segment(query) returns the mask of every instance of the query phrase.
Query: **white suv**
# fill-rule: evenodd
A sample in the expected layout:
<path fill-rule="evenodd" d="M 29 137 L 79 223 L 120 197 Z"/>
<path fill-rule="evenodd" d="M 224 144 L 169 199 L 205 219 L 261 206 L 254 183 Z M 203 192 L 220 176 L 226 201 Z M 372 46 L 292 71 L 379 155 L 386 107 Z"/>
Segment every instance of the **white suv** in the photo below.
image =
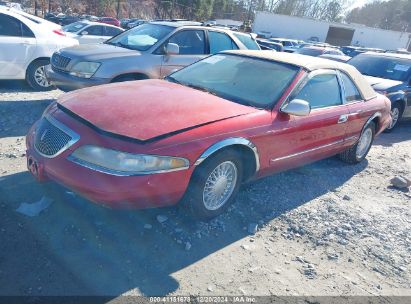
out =
<path fill-rule="evenodd" d="M 14 9 L 0 7 L 0 79 L 25 79 L 32 88 L 38 90 L 49 90 L 51 86 L 45 75 L 45 66 L 49 65 L 51 55 L 56 51 L 62 48 L 71 46 L 78 45 L 78 41 L 68 37 L 61 31 L 61 27 L 58 25 L 37 17 Z"/>

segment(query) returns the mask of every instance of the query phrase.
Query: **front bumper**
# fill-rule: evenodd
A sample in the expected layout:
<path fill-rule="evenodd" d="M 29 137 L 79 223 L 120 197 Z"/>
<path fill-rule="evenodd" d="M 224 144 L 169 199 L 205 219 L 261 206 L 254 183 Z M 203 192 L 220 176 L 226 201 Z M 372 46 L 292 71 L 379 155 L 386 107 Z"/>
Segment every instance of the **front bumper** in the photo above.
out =
<path fill-rule="evenodd" d="M 75 149 L 71 147 L 54 158 L 47 158 L 38 153 L 34 146 L 35 124 L 26 137 L 27 149 L 27 165 L 28 169 L 37 180 L 41 182 L 52 180 L 75 192 L 93 202 L 113 208 L 149 208 L 167 206 L 176 204 L 183 196 L 188 185 L 192 170 L 190 169 L 166 173 L 136 176 L 116 176 L 92 170 L 77 164 L 67 159 L 67 158 Z"/>
<path fill-rule="evenodd" d="M 110 79 L 102 78 L 97 78 L 93 77 L 89 78 L 82 78 L 76 77 L 64 72 L 55 71 L 49 66 L 46 70 L 46 75 L 49 81 L 54 85 L 60 89 L 64 91 L 69 91 L 99 85 L 110 83 Z"/>

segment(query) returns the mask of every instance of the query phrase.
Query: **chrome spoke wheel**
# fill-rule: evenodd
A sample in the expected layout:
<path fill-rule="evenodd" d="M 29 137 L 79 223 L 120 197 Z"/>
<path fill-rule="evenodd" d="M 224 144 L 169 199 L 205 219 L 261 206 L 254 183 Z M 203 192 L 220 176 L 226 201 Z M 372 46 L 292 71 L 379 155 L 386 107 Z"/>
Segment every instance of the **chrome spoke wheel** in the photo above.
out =
<path fill-rule="evenodd" d="M 359 141 L 357 145 L 356 154 L 357 158 L 362 158 L 368 152 L 370 145 L 371 147 L 373 137 L 373 133 L 372 129 L 368 127 L 364 131 L 361 135 Z"/>
<path fill-rule="evenodd" d="M 400 114 L 400 110 L 396 107 L 393 107 L 391 110 L 391 116 L 392 120 L 390 125 L 389 125 L 388 129 L 392 129 L 397 123 L 399 119 Z"/>
<path fill-rule="evenodd" d="M 203 191 L 203 199 L 204 207 L 208 210 L 216 210 L 220 208 L 228 201 L 232 194 L 236 186 L 237 182 L 238 171 L 236 165 L 230 161 L 226 161 L 221 163 L 211 172 L 206 181 Z"/>
<path fill-rule="evenodd" d="M 46 88 L 50 86 L 51 85 L 47 79 L 45 71 L 45 66 L 41 66 L 37 68 L 34 73 L 34 79 L 39 86 Z"/>

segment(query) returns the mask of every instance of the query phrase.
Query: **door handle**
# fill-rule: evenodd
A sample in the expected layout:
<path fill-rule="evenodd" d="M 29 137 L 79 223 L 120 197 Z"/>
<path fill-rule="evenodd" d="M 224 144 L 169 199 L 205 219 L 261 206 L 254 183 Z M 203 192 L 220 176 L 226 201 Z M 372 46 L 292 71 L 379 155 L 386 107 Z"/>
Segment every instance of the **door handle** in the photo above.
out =
<path fill-rule="evenodd" d="M 23 40 L 22 43 L 24 45 L 30 45 L 34 44 L 32 41 L 28 40 Z"/>
<path fill-rule="evenodd" d="M 348 115 L 341 115 L 338 120 L 338 124 L 344 123 L 348 121 Z"/>

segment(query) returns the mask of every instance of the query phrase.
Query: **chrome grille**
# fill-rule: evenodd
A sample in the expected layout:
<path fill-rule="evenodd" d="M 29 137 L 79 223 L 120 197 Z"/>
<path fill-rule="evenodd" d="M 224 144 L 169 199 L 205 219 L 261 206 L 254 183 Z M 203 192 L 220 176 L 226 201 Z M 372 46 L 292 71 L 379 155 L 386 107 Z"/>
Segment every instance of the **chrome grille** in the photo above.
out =
<path fill-rule="evenodd" d="M 35 149 L 42 155 L 46 157 L 51 158 L 56 156 L 63 152 L 69 147 L 77 141 L 79 137 L 76 133 L 72 131 L 62 124 L 50 116 L 46 116 L 40 121 L 35 133 L 34 142 Z"/>
<path fill-rule="evenodd" d="M 71 60 L 70 58 L 63 56 L 57 53 L 54 53 L 52 56 L 51 61 L 52 67 L 54 67 L 58 69 L 64 69 L 67 67 Z"/>

